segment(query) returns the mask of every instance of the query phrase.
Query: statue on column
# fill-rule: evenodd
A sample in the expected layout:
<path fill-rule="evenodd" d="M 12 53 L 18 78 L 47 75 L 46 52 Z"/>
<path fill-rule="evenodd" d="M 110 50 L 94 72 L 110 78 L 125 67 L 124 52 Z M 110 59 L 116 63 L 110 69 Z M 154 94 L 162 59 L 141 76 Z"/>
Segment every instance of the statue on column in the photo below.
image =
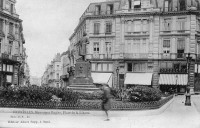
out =
<path fill-rule="evenodd" d="M 82 56 L 82 60 L 85 61 L 86 61 L 87 48 L 87 44 L 89 44 L 90 43 L 88 38 L 86 32 L 83 32 L 83 36 L 79 42 L 79 56 Z"/>

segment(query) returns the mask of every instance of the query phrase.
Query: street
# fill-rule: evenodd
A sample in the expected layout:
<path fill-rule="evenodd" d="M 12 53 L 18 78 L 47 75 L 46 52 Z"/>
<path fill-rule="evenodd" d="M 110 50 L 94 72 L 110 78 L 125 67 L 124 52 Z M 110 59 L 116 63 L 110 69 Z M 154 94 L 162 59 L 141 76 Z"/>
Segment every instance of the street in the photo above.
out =
<path fill-rule="evenodd" d="M 200 128 L 200 110 L 199 112 L 200 104 L 199 100 L 200 96 L 196 95 L 192 96 L 192 106 L 184 106 L 185 97 L 186 96 L 182 95 L 174 97 L 168 104 L 169 105 L 164 105 L 161 109 L 157 110 L 139 111 L 110 111 L 110 121 L 105 121 L 105 116 L 104 112 L 100 111 L 82 111 L 60 110 L 44 110 L 28 109 L 24 109 L 23 113 L 28 113 L 26 114 L 22 114 L 21 109 L 17 109 L 1 108 L 0 110 L 1 114 L 0 121 L 0 128 L 7 127 L 15 128 L 19 127 L 28 128 L 32 127 L 37 128 L 37 127 L 50 128 L 109 128 Z M 32 114 L 36 112 L 39 114 Z M 18 110 L 18 114 L 16 113 Z"/>

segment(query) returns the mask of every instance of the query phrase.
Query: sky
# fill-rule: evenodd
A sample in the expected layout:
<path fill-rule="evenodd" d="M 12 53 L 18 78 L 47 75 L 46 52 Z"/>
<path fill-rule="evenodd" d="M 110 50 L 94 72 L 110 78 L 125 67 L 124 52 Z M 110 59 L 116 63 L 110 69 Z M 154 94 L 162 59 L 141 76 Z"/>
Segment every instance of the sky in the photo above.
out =
<path fill-rule="evenodd" d="M 69 44 L 70 46 L 69 38 L 73 33 L 75 28 L 78 24 L 79 19 L 84 12 L 86 10 L 90 3 L 95 2 L 104 1 L 106 0 L 18 0 L 15 6 L 17 13 L 23 21 L 23 31 L 25 39 L 25 44 L 26 52 L 28 56 L 28 62 L 30 69 L 30 76 L 36 76 L 41 77 L 43 74 L 47 65 L 52 61 L 56 53 L 61 53 L 67 51 Z"/>

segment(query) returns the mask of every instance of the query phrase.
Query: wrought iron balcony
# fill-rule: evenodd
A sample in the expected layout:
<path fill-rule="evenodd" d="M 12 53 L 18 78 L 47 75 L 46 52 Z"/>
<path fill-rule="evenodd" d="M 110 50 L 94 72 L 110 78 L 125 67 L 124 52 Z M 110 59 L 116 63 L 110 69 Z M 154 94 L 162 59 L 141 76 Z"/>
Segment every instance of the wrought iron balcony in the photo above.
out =
<path fill-rule="evenodd" d="M 167 68 L 161 68 L 160 71 L 160 73 L 187 73 L 187 69 L 181 69 Z"/>
<path fill-rule="evenodd" d="M 86 58 L 89 59 L 151 59 L 168 60 L 185 60 L 186 62 L 187 53 L 117 53 L 113 54 L 109 53 L 111 54 L 87 54 Z M 193 55 L 193 59 L 198 58 L 196 59 L 200 59 L 200 55 L 195 54 L 191 54 L 192 57 Z"/>

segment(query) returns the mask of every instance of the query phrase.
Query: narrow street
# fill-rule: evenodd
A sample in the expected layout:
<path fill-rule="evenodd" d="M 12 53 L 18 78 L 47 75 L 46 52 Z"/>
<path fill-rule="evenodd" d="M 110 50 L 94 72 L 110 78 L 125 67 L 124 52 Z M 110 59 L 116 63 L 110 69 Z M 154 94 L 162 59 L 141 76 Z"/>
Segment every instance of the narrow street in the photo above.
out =
<path fill-rule="evenodd" d="M 32 127 L 37 128 L 37 127 L 50 128 L 109 128 L 200 128 L 200 113 L 196 110 L 200 108 L 200 103 L 198 100 L 200 97 L 196 95 L 192 96 L 192 106 L 185 106 L 184 103 L 185 98 L 182 94 L 181 96 L 177 96 L 173 99 L 169 105 L 162 107 L 166 107 L 162 111 L 156 110 L 142 111 L 111 111 L 110 114 L 111 121 L 104 121 L 105 117 L 104 112 L 100 111 L 85 111 L 63 110 L 44 110 L 28 109 L 24 109 L 25 113 L 36 111 L 39 113 L 37 114 L 18 114 L 10 113 L 14 111 L 18 111 L 21 109 L 15 109 L 1 108 L 0 110 L 1 114 L 0 119 L 0 127 L 11 127 L 15 128 L 19 127 L 28 128 Z M 44 114 L 46 113 L 51 111 L 52 114 Z M 79 114 L 74 114 L 77 113 Z"/>

